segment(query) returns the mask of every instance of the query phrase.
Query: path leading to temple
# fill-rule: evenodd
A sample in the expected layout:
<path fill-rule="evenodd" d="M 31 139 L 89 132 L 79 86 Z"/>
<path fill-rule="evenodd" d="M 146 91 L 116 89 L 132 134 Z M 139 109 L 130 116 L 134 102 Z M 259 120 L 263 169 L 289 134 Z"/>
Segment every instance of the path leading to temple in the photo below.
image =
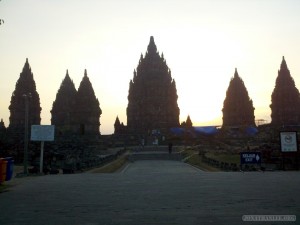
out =
<path fill-rule="evenodd" d="M 160 224 L 167 225 L 190 225 L 211 224 L 215 225 L 230 224 L 253 224 L 242 220 L 242 215 L 296 215 L 298 221 L 285 224 L 299 224 L 300 216 L 300 200 L 299 189 L 300 183 L 299 172 L 270 172 L 266 173 L 256 172 L 243 173 L 237 172 L 204 172 L 179 161 L 170 161 L 140 160 L 128 165 L 121 173 L 107 174 L 98 174 L 86 173 L 70 175 L 50 175 L 26 179 L 9 191 L 0 194 L 0 207 L 1 211 L 0 225 L 63 225 L 67 224 L 74 225 L 137 225 L 141 224 L 154 225 Z"/>

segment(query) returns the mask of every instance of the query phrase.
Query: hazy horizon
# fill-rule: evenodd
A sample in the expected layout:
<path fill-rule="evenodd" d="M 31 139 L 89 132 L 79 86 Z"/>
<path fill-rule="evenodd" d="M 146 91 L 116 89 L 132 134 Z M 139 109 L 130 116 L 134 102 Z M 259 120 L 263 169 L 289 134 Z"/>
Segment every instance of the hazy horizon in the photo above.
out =
<path fill-rule="evenodd" d="M 227 88 L 236 68 L 246 87 L 255 108 L 255 119 L 264 119 L 270 122 L 271 109 L 270 111 L 271 96 L 283 55 L 298 89 L 300 85 L 300 67 L 299 63 L 300 45 L 300 2 L 293 0 L 240 1 L 236 0 L 172 0 L 152 1 L 130 0 L 126 1 L 68 0 L 55 1 L 51 0 L 2 0 L 0 4 L 0 18 L 5 21 L 0 27 L 0 71 L 1 75 L 0 90 L 0 116 L 8 127 L 10 113 L 8 109 L 13 92 L 27 57 L 33 73 L 42 108 L 41 117 L 41 124 L 50 124 L 52 105 L 67 69 L 77 89 L 86 69 L 102 111 L 100 131 L 103 135 L 115 132 L 113 126 L 117 115 L 121 122 L 127 123 L 126 111 L 129 83 L 138 64 L 141 54 L 145 54 L 151 36 L 153 36 L 159 53 L 163 53 L 173 78 L 176 82 L 181 124 L 189 114 L 194 125 L 222 125 L 222 110 Z"/>

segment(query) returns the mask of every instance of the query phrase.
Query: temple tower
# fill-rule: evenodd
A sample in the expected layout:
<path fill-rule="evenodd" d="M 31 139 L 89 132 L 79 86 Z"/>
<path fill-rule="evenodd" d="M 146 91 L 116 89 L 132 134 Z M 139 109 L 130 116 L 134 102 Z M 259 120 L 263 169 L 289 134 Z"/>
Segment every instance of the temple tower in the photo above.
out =
<path fill-rule="evenodd" d="M 193 124 L 191 120 L 190 115 L 188 115 L 186 121 L 185 121 L 181 123 L 181 127 L 188 128 L 192 128 L 193 126 Z"/>
<path fill-rule="evenodd" d="M 8 128 L 9 134 L 13 134 L 13 136 L 24 134 L 25 114 L 25 110 L 27 104 L 28 107 L 28 113 L 29 135 L 30 133 L 30 129 L 31 125 L 39 125 L 41 121 L 40 112 L 41 114 L 40 100 L 39 95 L 36 89 L 36 85 L 34 80 L 32 71 L 27 58 L 25 64 L 18 80 L 14 91 L 12 95 L 10 104 L 9 108 L 10 112 L 10 116 L 9 119 L 10 123 Z"/>
<path fill-rule="evenodd" d="M 151 36 L 145 57 L 141 56 L 136 70 L 134 70 L 134 75 L 129 85 L 128 103 L 127 112 L 127 128 L 130 133 L 141 134 L 147 134 L 152 130 L 158 130 L 162 133 L 167 133 L 171 127 L 179 127 L 179 115 L 180 111 L 177 102 L 178 99 L 175 80 L 172 78 L 170 69 L 169 69 L 162 53 L 160 56 L 154 41 L 154 38 Z"/>
<path fill-rule="evenodd" d="M 119 134 L 125 134 L 126 130 L 126 128 L 123 123 L 121 123 L 118 116 L 117 115 L 114 125 L 114 134 L 118 135 Z"/>
<path fill-rule="evenodd" d="M 98 99 L 96 97 L 91 83 L 87 75 L 87 71 L 85 69 L 84 76 L 79 87 L 76 95 L 75 104 L 73 110 L 74 114 L 72 120 L 73 132 L 82 135 L 100 135 L 100 116 L 102 112 L 100 108 Z"/>
<path fill-rule="evenodd" d="M 51 124 L 55 126 L 55 130 L 58 135 L 69 134 L 71 131 L 71 124 L 72 120 L 73 112 L 75 105 L 76 96 L 77 92 L 74 84 L 69 75 L 67 70 L 66 75 L 56 95 L 56 98 L 53 104 L 51 112 L 52 117 L 51 118 Z"/>
<path fill-rule="evenodd" d="M 271 113 L 271 120 L 272 118 L 271 124 L 276 126 L 293 125 L 298 125 L 300 120 L 299 116 L 300 110 L 300 105 L 299 92 L 295 85 L 295 83 L 292 77 L 288 68 L 284 57 L 283 57 L 276 81 L 275 87 L 272 94 L 271 99 L 271 103 L 270 107 L 272 112 Z"/>
<path fill-rule="evenodd" d="M 248 93 L 243 81 L 238 74 L 237 69 L 235 69 L 234 77 L 231 80 L 228 88 L 226 93 L 226 97 L 223 104 L 223 127 L 240 126 L 255 126 L 254 108 L 252 100 L 249 98 Z"/>

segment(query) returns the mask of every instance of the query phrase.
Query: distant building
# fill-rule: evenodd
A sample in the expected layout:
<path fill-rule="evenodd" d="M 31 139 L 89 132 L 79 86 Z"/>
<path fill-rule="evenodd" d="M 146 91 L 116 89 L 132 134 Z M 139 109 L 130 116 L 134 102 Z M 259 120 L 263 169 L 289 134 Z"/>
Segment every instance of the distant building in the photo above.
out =
<path fill-rule="evenodd" d="M 145 58 L 141 55 L 136 71 L 134 73 L 133 79 L 130 81 L 129 88 L 127 114 L 127 130 L 129 133 L 140 134 L 148 134 L 152 131 L 157 131 L 163 134 L 169 132 L 170 128 L 179 126 L 179 115 L 180 111 L 177 102 L 178 97 L 177 93 L 175 80 L 172 78 L 170 69 L 169 69 L 162 53 L 160 56 L 154 41 L 154 39 L 151 35 Z"/>
<path fill-rule="evenodd" d="M 186 121 L 185 121 L 181 123 L 181 127 L 188 128 L 192 128 L 193 126 L 193 124 L 191 120 L 189 115 L 188 114 Z"/>
<path fill-rule="evenodd" d="M 126 134 L 126 127 L 123 123 L 123 122 L 121 123 L 118 116 L 117 115 L 114 125 L 114 134 Z"/>
<path fill-rule="evenodd" d="M 98 99 L 96 97 L 91 83 L 87 75 L 87 71 L 85 70 L 83 78 L 77 92 L 73 82 L 69 76 L 68 71 L 57 93 L 51 112 L 52 116 L 51 120 L 51 124 L 56 126 L 56 130 L 57 135 L 89 135 L 96 136 L 100 135 L 100 116 L 102 112 L 100 108 Z"/>
<path fill-rule="evenodd" d="M 223 104 L 223 127 L 247 126 L 255 126 L 255 122 L 253 102 L 249 97 L 248 92 L 243 81 L 238 74 L 237 69 L 235 69 L 234 77 L 231 80 L 228 88 L 226 93 L 226 97 Z"/>
<path fill-rule="evenodd" d="M 30 133 L 30 129 L 31 125 L 39 125 L 41 121 L 40 112 L 41 114 L 40 100 L 39 95 L 36 89 L 36 85 L 34 80 L 32 71 L 27 58 L 22 71 L 18 80 L 14 91 L 12 95 L 9 108 L 10 112 L 8 132 L 11 137 L 23 137 L 25 128 L 25 108 L 26 100 L 28 103 L 28 113 L 29 135 Z"/>
<path fill-rule="evenodd" d="M 276 81 L 275 87 L 272 94 L 271 99 L 271 103 L 270 107 L 272 112 L 271 113 L 271 120 L 272 118 L 271 124 L 276 126 L 293 125 L 299 125 L 300 121 L 300 103 L 299 92 L 295 85 L 295 83 L 292 77 L 288 68 L 284 57 L 283 57 Z"/>

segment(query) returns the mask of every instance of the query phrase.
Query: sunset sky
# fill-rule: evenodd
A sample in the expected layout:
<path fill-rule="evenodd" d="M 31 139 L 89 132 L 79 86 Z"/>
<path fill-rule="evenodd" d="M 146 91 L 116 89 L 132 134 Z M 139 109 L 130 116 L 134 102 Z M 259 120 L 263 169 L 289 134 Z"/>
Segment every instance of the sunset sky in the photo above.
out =
<path fill-rule="evenodd" d="M 110 134 L 114 131 L 113 126 L 116 116 L 126 124 L 126 109 L 128 102 L 127 98 L 130 80 L 137 65 L 141 54 L 145 54 L 151 36 L 153 36 L 159 52 L 163 52 L 168 65 L 177 84 L 178 103 L 180 110 L 180 122 L 184 121 L 189 114 L 194 125 L 222 125 L 222 108 L 228 86 L 236 67 L 254 103 L 256 119 L 264 119 L 270 122 L 270 110 L 271 96 L 283 55 L 297 86 L 300 89 L 300 0 L 125 0 L 1 0 L 0 5 L 0 18 L 6 21 L 0 27 L 0 116 L 8 127 L 10 114 L 8 109 L 13 91 L 27 57 L 32 70 L 40 98 L 42 124 L 50 124 L 52 105 L 67 69 L 77 89 L 86 69 L 102 110 L 100 130 L 102 134 Z"/>

